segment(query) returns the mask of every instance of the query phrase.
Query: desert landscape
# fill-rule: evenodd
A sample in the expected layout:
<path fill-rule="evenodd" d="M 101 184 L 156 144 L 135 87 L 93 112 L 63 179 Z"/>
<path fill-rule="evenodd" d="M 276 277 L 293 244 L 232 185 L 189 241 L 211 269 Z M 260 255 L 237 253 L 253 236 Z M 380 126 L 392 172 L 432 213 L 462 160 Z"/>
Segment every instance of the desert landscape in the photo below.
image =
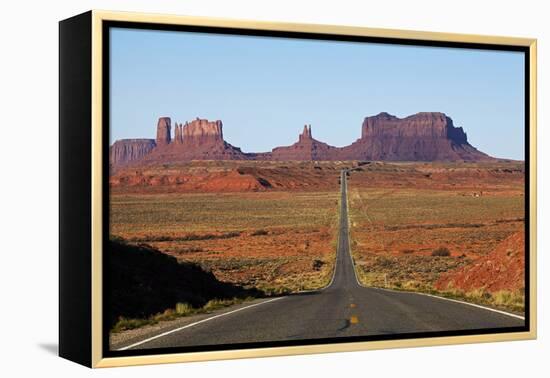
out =
<path fill-rule="evenodd" d="M 484 162 L 479 163 L 370 163 L 352 171 L 349 178 L 350 196 L 350 213 L 352 248 L 359 277 L 363 285 L 436 293 L 519 311 L 524 311 L 524 178 L 525 173 L 523 163 Z"/>
<path fill-rule="evenodd" d="M 193 194 L 189 193 L 155 194 L 118 194 L 112 196 L 111 204 L 113 220 L 112 233 L 132 243 L 146 243 L 182 261 L 195 263 L 212 272 L 220 280 L 260 289 L 269 295 L 321 288 L 328 283 L 334 266 L 338 192 L 305 192 L 276 191 L 268 192 L 218 193 Z"/>
<path fill-rule="evenodd" d="M 305 125 L 296 143 L 267 152 L 245 153 L 224 140 L 222 122 L 199 119 L 175 125 L 173 136 L 171 118 L 161 117 L 157 123 L 157 139 L 131 139 L 115 141 L 110 149 L 110 231 L 113 253 L 129 253 L 133 249 L 148 256 L 145 261 L 154 261 L 162 255 L 170 257 L 155 274 L 146 275 L 148 284 L 163 292 L 155 277 L 175 270 L 178 264 L 212 288 L 204 292 L 183 285 L 182 289 L 163 298 L 162 304 L 129 296 L 132 289 L 112 271 L 117 303 L 128 303 L 128 307 L 112 305 L 118 311 L 111 319 L 111 342 L 116 345 L 129 338 L 133 329 L 157 329 L 158 324 L 264 298 L 271 298 L 319 291 L 336 285 L 338 255 L 349 253 L 358 282 L 365 287 L 435 294 L 522 314 L 524 310 L 524 203 L 525 166 L 523 162 L 495 159 L 470 145 L 462 128 L 455 127 L 449 117 L 441 113 L 421 113 L 401 119 L 381 112 L 378 116 L 366 117 L 361 127 L 361 138 L 349 146 L 334 147 L 313 138 L 311 126 Z M 130 307 L 143 300 L 148 311 L 132 311 Z M 127 264 L 124 271 L 132 277 L 131 264 Z M 181 286 L 177 274 L 170 273 L 177 285 Z M 344 236 L 342 226 L 344 221 L 350 225 Z M 349 248 L 341 244 L 349 235 Z M 353 285 L 348 277 L 345 285 Z"/>

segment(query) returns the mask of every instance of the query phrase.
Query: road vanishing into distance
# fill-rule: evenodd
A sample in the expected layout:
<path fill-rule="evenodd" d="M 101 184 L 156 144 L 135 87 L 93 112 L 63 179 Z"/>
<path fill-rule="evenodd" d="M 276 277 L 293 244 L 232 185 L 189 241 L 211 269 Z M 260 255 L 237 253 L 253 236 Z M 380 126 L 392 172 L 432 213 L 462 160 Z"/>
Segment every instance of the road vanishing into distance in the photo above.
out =
<path fill-rule="evenodd" d="M 469 330 L 525 326 L 523 317 L 479 306 L 424 294 L 363 287 L 358 283 L 350 250 L 347 192 L 347 171 L 343 170 L 341 176 L 340 223 L 335 270 L 331 283 L 324 289 L 280 297 L 261 299 L 231 307 L 213 314 L 203 314 L 184 318 L 171 328 L 135 337 L 113 346 L 114 350 L 141 349 L 277 341 L 336 338 L 355 336 L 380 335 L 443 331 Z"/>

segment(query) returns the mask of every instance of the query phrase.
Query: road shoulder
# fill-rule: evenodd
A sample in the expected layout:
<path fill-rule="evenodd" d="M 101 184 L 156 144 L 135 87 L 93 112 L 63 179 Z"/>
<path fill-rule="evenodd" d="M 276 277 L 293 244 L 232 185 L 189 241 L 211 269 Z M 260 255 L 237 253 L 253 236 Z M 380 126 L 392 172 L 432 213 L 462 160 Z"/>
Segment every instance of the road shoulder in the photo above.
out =
<path fill-rule="evenodd" d="M 158 323 L 116 333 L 110 335 L 109 345 L 111 350 L 118 350 L 154 337 L 169 332 L 200 322 L 204 322 L 211 318 L 223 316 L 230 313 L 240 311 L 245 311 L 249 307 L 253 307 L 284 297 L 276 297 L 274 298 L 262 298 L 251 300 L 210 312 L 187 316 L 167 321 L 160 321 Z"/>

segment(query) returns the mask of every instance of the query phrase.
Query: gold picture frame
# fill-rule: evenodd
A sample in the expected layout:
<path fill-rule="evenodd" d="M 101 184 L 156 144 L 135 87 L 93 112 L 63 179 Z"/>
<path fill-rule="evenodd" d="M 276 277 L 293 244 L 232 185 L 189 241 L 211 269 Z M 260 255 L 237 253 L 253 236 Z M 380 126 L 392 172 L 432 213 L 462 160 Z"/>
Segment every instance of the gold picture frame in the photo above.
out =
<path fill-rule="evenodd" d="M 270 22 L 107 11 L 94 10 L 60 23 L 60 75 L 61 179 L 60 282 L 60 355 L 64 357 L 91 367 L 107 367 L 289 355 L 473 343 L 535 339 L 537 334 L 536 317 L 536 235 L 537 183 L 536 179 L 537 67 L 537 39 L 385 29 L 361 27 Z M 528 330 L 523 332 L 451 336 L 292 346 L 112 357 L 104 357 L 102 248 L 104 237 L 104 138 L 104 66 L 103 55 L 105 22 L 118 22 L 224 28 L 272 32 L 309 33 L 317 35 L 352 36 L 415 42 L 451 43 L 524 47 L 528 53 L 528 88 L 529 150 L 529 220 L 528 251 L 529 293 Z M 85 205 L 87 222 L 76 223 L 68 208 L 81 199 L 88 195 Z M 78 170 L 83 170 L 82 187 L 90 189 L 83 193 L 66 187 L 70 179 L 73 183 L 79 178 L 71 175 Z M 71 166 L 70 155 L 90 152 L 89 166 Z M 77 137 L 90 147 L 81 151 L 65 149 L 64 141 Z M 79 135 L 63 135 L 74 121 L 89 121 L 89 127 L 83 125 Z M 69 61 L 81 65 L 82 72 L 67 73 Z M 87 244 L 79 235 L 74 240 L 68 240 L 68 232 L 86 235 Z M 70 253 L 80 253 L 80 249 L 85 250 L 84 257 L 70 257 Z M 83 320 L 80 311 L 90 312 Z M 83 291 L 79 299 L 75 299 L 79 290 Z M 80 341 L 85 347 L 77 347 Z M 80 85 L 75 92 L 74 85 Z M 81 54 L 83 48 L 87 53 Z"/>

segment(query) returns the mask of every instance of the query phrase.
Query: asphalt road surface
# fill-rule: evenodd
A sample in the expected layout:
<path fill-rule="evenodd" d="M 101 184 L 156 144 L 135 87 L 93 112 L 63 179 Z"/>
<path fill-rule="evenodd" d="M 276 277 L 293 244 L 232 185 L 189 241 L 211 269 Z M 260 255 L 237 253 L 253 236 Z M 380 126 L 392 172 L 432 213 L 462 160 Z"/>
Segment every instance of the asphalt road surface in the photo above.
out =
<path fill-rule="evenodd" d="M 346 171 L 341 172 L 341 197 L 340 224 L 335 271 L 332 281 L 325 289 L 275 298 L 263 299 L 223 310 L 215 314 L 205 314 L 186 319 L 169 329 L 165 329 L 130 339 L 116 346 L 117 350 L 190 346 L 311 339 L 440 331 L 451 331 L 524 326 L 523 317 L 437 297 L 414 293 L 363 287 L 357 281 L 349 247 L 347 189 Z"/>

